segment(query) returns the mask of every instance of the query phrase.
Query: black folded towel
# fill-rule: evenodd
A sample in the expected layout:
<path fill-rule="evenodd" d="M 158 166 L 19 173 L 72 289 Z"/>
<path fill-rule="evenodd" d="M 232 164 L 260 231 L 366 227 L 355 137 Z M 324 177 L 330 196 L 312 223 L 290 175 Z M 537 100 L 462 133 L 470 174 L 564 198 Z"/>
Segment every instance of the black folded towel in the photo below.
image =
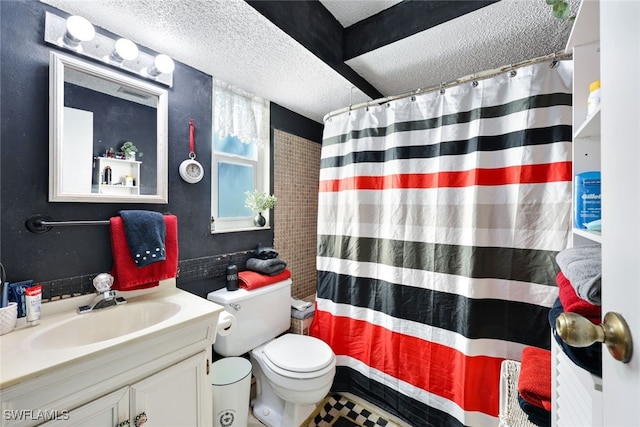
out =
<path fill-rule="evenodd" d="M 286 267 L 286 262 L 283 260 L 278 258 L 270 259 L 265 260 L 256 258 L 249 258 L 246 263 L 246 269 L 271 276 L 281 273 Z"/>
<path fill-rule="evenodd" d="M 122 210 L 118 212 L 122 218 L 127 242 L 134 262 L 136 263 L 137 267 L 142 267 L 166 259 L 165 241 L 166 235 L 166 228 L 163 214 L 158 212 L 142 210 Z"/>
<path fill-rule="evenodd" d="M 551 412 L 545 410 L 527 402 L 519 394 L 517 397 L 518 403 L 523 412 L 527 415 L 528 420 L 534 424 L 540 427 L 547 427 L 551 425 Z"/>
<path fill-rule="evenodd" d="M 272 247 L 264 246 L 260 243 L 255 250 L 254 253 L 254 257 L 260 259 L 265 260 L 270 259 L 274 259 L 278 257 L 278 252 Z"/>

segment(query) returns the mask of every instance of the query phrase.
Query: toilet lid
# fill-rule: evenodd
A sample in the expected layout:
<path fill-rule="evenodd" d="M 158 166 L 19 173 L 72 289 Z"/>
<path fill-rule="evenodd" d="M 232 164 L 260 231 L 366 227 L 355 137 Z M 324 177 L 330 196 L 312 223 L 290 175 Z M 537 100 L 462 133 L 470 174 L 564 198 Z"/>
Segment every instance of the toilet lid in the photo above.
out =
<path fill-rule="evenodd" d="M 276 366 L 287 371 L 298 372 L 312 372 L 320 370 L 327 366 L 332 362 L 334 355 L 330 347 L 324 342 L 319 339 L 303 335 L 291 334 L 286 334 L 267 344 L 263 350 L 263 354 Z"/>

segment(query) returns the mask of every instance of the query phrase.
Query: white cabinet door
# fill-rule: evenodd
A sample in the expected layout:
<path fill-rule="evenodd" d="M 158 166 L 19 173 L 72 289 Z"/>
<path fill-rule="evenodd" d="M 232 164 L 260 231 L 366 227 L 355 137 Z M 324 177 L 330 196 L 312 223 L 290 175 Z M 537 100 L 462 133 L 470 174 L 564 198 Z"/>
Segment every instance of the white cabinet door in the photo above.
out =
<path fill-rule="evenodd" d="M 175 365 L 153 375 L 131 386 L 130 394 L 131 404 L 131 425 L 134 426 L 134 419 L 139 415 L 145 412 L 149 425 L 156 427 L 203 427 L 212 425 L 212 398 L 210 377 L 207 373 L 207 352 L 203 351 Z"/>
<path fill-rule="evenodd" d="M 129 387 L 124 387 L 92 402 L 67 412 L 59 412 L 55 414 L 57 419 L 53 420 L 42 425 L 44 427 L 84 427 L 88 426 L 97 427 L 115 427 L 121 422 L 129 419 Z"/>
<path fill-rule="evenodd" d="M 604 425 L 608 427 L 629 426 L 640 426 L 640 299 L 640 200 L 639 194 L 640 181 L 640 1 L 629 1 L 603 0 L 600 5 L 602 107 L 602 197 L 603 227 L 602 231 L 603 271 L 602 312 L 618 312 L 625 318 L 629 326 L 635 346 L 631 361 L 625 364 L 615 361 L 603 347 L 603 399 Z"/>

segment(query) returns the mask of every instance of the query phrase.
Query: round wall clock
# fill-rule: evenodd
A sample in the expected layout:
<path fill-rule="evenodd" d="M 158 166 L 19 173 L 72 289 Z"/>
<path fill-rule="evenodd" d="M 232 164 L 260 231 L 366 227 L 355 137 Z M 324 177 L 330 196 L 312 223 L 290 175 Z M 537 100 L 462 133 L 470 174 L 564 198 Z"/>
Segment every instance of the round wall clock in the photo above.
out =
<path fill-rule="evenodd" d="M 203 178 L 204 174 L 204 169 L 202 165 L 197 161 L 193 158 L 189 158 L 182 162 L 179 168 L 179 172 L 181 177 L 185 182 L 193 184 L 199 182 Z"/>
<path fill-rule="evenodd" d="M 204 168 L 199 162 L 195 160 L 196 157 L 194 149 L 195 139 L 194 119 L 190 119 L 189 123 L 190 131 L 190 147 L 189 158 L 182 162 L 179 168 L 179 172 L 181 177 L 185 182 L 193 184 L 198 182 L 204 177 Z"/>

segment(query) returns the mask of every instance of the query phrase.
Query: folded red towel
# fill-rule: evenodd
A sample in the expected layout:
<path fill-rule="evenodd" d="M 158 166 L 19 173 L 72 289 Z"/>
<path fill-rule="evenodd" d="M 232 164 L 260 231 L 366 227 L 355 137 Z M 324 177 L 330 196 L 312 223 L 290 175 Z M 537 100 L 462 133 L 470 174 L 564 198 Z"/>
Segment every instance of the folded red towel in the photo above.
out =
<path fill-rule="evenodd" d="M 546 350 L 535 347 L 525 347 L 522 352 L 520 372 L 518 382 L 518 393 L 525 401 L 544 410 L 551 411 L 551 352 Z"/>
<path fill-rule="evenodd" d="M 601 324 L 601 306 L 594 305 L 585 300 L 581 299 L 577 294 L 570 282 L 562 272 L 559 272 L 556 278 L 556 280 L 558 287 L 558 295 L 563 308 L 565 312 L 571 312 L 579 314 L 591 321 L 593 324 Z"/>
<path fill-rule="evenodd" d="M 291 278 L 291 273 L 288 269 L 284 269 L 281 273 L 271 276 L 251 271 L 243 271 L 238 273 L 239 286 L 248 290 L 254 289 L 279 282 Z"/>
<path fill-rule="evenodd" d="M 114 278 L 112 289 L 122 291 L 149 288 L 159 285 L 160 280 L 176 277 L 177 273 L 178 259 L 177 217 L 173 215 L 165 215 L 166 235 L 165 239 L 166 259 L 139 268 L 133 260 L 127 241 L 122 218 L 118 216 L 110 218 L 110 225 L 112 252 L 114 261 L 111 273 Z"/>

